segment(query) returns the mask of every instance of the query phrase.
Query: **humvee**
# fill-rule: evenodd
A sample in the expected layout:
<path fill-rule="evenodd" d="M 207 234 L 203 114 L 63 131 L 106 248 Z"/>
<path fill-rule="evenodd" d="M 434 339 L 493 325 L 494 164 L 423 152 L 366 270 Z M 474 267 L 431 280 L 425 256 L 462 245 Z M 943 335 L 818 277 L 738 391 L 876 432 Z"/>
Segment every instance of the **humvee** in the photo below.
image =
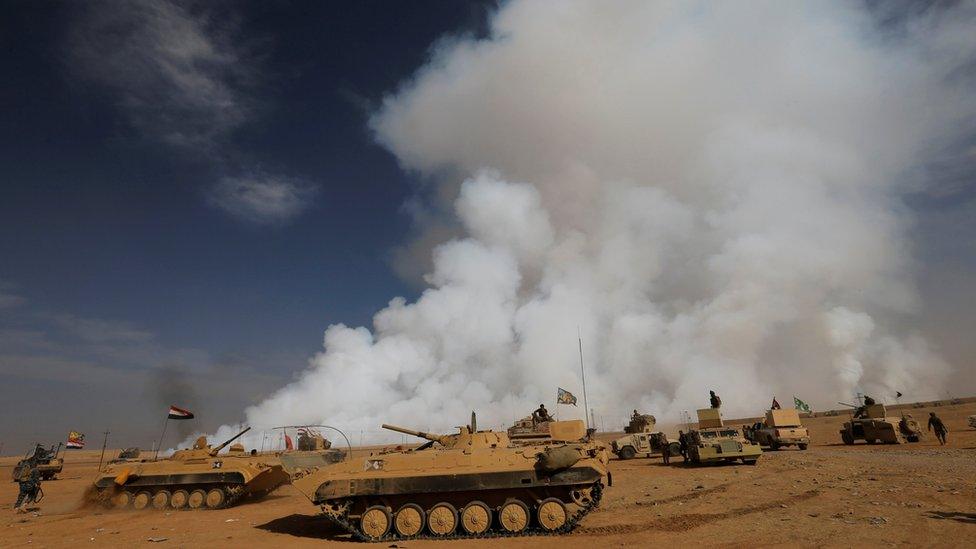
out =
<path fill-rule="evenodd" d="M 657 422 L 653 415 L 637 415 L 632 417 L 630 423 L 624 430 L 628 434 L 611 442 L 611 451 L 620 459 L 631 459 L 642 453 L 648 457 L 654 454 L 660 455 L 663 451 L 668 451 L 670 456 L 680 455 L 680 444 L 676 442 L 669 442 L 664 432 L 653 432 Z"/>
<path fill-rule="evenodd" d="M 887 444 L 900 444 L 906 442 L 918 442 L 922 435 L 921 428 L 910 414 L 904 414 L 899 418 L 887 416 L 884 404 L 872 404 L 857 408 L 852 415 L 851 421 L 845 422 L 840 432 L 844 444 L 851 445 L 858 440 L 863 440 L 870 444 L 881 442 Z"/>
<path fill-rule="evenodd" d="M 690 431 L 683 435 L 686 445 L 689 460 L 696 464 L 741 461 L 746 464 L 755 465 L 762 454 L 762 450 L 759 445 L 746 439 L 742 434 L 739 428 L 732 426 L 725 426 L 718 408 L 698 409 L 699 429 Z"/>

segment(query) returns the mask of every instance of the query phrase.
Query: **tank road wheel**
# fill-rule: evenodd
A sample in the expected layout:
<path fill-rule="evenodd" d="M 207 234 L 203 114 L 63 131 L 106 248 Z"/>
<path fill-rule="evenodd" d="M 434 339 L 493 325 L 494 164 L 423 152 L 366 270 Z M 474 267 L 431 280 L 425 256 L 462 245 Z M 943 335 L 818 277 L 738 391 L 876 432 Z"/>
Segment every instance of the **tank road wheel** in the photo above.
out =
<path fill-rule="evenodd" d="M 186 507 L 188 502 L 189 494 L 186 490 L 177 490 L 171 495 L 170 500 L 170 506 L 174 509 L 182 509 Z"/>
<path fill-rule="evenodd" d="M 566 523 L 568 515 L 564 504 L 559 500 L 555 498 L 550 498 L 543 501 L 539 506 L 537 510 L 537 518 L 540 526 L 545 530 L 550 532 L 558 530 Z"/>
<path fill-rule="evenodd" d="M 620 459 L 625 460 L 633 459 L 636 455 L 636 450 L 631 446 L 625 446 L 620 450 L 619 457 Z"/>
<path fill-rule="evenodd" d="M 132 504 L 133 498 L 133 494 L 130 492 L 125 490 L 121 490 L 113 496 L 111 499 L 113 506 L 119 509 L 123 509 L 128 507 Z"/>
<path fill-rule="evenodd" d="M 473 501 L 466 505 L 461 512 L 460 519 L 462 528 L 467 534 L 476 535 L 484 533 L 491 527 L 492 517 L 491 512 L 487 505 L 479 501 Z"/>
<path fill-rule="evenodd" d="M 133 508 L 137 510 L 141 510 L 146 508 L 150 503 L 152 498 L 151 494 L 147 491 L 142 491 L 137 493 L 133 499 Z"/>
<path fill-rule="evenodd" d="M 575 489 L 570 492 L 571 498 L 575 504 L 581 507 L 587 507 L 592 501 L 592 487 L 586 487 L 588 488 Z"/>
<path fill-rule="evenodd" d="M 430 509 L 427 516 L 428 529 L 434 534 L 440 536 L 445 536 L 454 532 L 457 526 L 458 520 L 458 515 L 456 510 L 451 504 L 444 502 L 440 502 Z"/>
<path fill-rule="evenodd" d="M 407 538 L 418 535 L 422 530 L 425 523 L 425 513 L 419 505 L 409 503 L 400 507 L 395 516 L 393 526 L 397 534 L 402 537 Z"/>
<path fill-rule="evenodd" d="M 171 496 L 170 492 L 165 490 L 161 490 L 152 495 L 151 505 L 154 509 L 158 510 L 162 510 L 168 507 L 170 500 Z"/>
<path fill-rule="evenodd" d="M 226 494 L 222 488 L 211 488 L 206 494 L 205 505 L 211 509 L 216 509 L 222 507 L 227 500 Z"/>
<path fill-rule="evenodd" d="M 528 526 L 530 517 L 528 508 L 524 503 L 517 499 L 513 499 L 506 502 L 499 511 L 499 521 L 502 527 L 506 532 L 513 533 L 519 533 L 525 530 Z"/>
<path fill-rule="evenodd" d="M 202 508 L 204 504 L 206 499 L 206 492 L 201 489 L 197 489 L 192 491 L 189 495 L 187 502 L 187 506 L 191 509 L 197 509 Z"/>
<path fill-rule="evenodd" d="M 367 538 L 371 540 L 378 540 L 385 536 L 389 530 L 391 525 L 391 519 L 387 507 L 376 505 L 368 508 L 362 515 L 360 519 L 360 529 L 362 534 Z"/>

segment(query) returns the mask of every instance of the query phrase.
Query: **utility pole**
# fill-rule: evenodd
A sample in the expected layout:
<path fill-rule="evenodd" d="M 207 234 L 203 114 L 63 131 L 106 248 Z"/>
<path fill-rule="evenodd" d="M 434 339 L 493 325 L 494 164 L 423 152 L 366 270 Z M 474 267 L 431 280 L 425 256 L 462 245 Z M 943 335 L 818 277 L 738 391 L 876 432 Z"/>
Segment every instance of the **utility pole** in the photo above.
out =
<path fill-rule="evenodd" d="M 107 428 L 103 433 L 104 434 L 103 445 L 101 453 L 99 462 L 98 469 L 96 469 L 100 471 L 104 456 L 105 451 L 107 446 L 107 439 L 110 432 Z"/>

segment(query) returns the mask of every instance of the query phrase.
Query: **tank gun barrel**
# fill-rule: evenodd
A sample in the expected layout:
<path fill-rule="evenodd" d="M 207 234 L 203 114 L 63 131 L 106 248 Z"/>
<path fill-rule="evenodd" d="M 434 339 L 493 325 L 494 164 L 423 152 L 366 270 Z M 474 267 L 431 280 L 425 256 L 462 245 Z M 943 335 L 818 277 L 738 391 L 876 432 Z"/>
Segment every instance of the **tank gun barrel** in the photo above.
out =
<path fill-rule="evenodd" d="M 251 427 L 247 427 L 236 435 L 218 446 L 210 450 L 210 454 L 214 456 L 218 454 L 220 450 L 224 448 L 243 435 L 251 429 Z"/>
<path fill-rule="evenodd" d="M 440 442 L 444 439 L 443 435 L 434 434 L 412 430 L 394 425 L 382 424 L 382 428 L 405 434 L 406 434 L 422 438 L 432 441 Z"/>
<path fill-rule="evenodd" d="M 838 402 L 838 404 L 839 404 L 850 407 L 851 408 L 859 408 L 856 405 L 842 402 Z"/>

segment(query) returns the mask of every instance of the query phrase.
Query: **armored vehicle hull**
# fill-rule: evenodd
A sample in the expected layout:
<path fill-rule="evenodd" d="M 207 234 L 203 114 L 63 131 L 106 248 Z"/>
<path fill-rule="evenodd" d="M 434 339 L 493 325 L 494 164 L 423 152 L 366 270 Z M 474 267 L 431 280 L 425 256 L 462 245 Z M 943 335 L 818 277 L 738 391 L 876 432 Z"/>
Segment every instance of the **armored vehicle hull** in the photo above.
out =
<path fill-rule="evenodd" d="M 630 434 L 611 441 L 611 452 L 620 459 L 631 459 L 643 455 L 649 457 L 653 455 L 660 455 L 667 451 L 670 456 L 680 456 L 680 443 L 668 441 L 667 436 L 662 432 L 656 433 L 642 433 Z"/>
<path fill-rule="evenodd" d="M 226 443 L 214 449 L 199 443 L 194 449 L 177 451 L 171 458 L 156 461 L 146 460 L 129 460 L 108 464 L 94 481 L 95 490 L 102 500 L 118 508 L 169 510 L 196 509 L 214 509 L 228 507 L 249 496 L 262 496 L 288 481 L 288 476 L 280 464 L 268 456 L 218 455 Z"/>
<path fill-rule="evenodd" d="M 746 464 L 755 465 L 762 454 L 762 450 L 759 445 L 745 438 L 737 427 L 725 426 L 719 411 L 715 409 L 702 409 L 698 411 L 700 428 L 684 434 L 685 441 L 689 460 L 694 463 L 701 464 L 741 461 Z"/>
<path fill-rule="evenodd" d="M 433 441 L 414 450 L 384 452 L 330 466 L 294 471 L 291 483 L 324 511 L 324 516 L 362 541 L 381 541 L 398 539 L 514 536 L 535 533 L 557 534 L 570 531 L 584 515 L 599 504 L 605 479 L 609 482 L 607 449 L 601 445 L 588 442 L 542 444 L 538 446 L 519 446 L 511 444 L 506 434 L 462 427 L 459 435 L 432 435 L 394 428 L 398 431 L 423 436 Z M 281 456 L 287 464 L 288 454 Z"/>
<path fill-rule="evenodd" d="M 841 437 L 844 444 L 851 445 L 860 439 L 870 444 L 882 443 L 887 444 L 899 444 L 907 442 L 918 442 L 922 435 L 921 429 L 918 424 L 910 414 L 905 414 L 900 418 L 887 416 L 885 406 L 881 404 L 876 404 L 859 408 L 849 422 L 845 422 L 840 432 Z"/>
<path fill-rule="evenodd" d="M 798 411 L 790 409 L 776 409 L 767 411 L 764 421 L 751 426 L 742 427 L 745 438 L 762 446 L 774 450 L 789 446 L 796 446 L 801 450 L 806 450 L 810 442 L 809 431 L 801 424 Z"/>

